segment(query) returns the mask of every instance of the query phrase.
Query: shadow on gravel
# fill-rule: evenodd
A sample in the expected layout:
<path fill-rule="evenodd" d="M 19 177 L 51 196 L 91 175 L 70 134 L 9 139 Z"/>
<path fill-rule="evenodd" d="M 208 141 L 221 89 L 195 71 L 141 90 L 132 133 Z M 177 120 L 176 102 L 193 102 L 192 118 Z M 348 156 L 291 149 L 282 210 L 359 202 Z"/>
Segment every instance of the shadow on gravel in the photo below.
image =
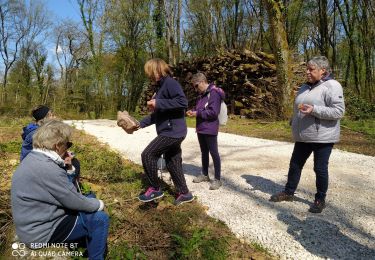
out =
<path fill-rule="evenodd" d="M 185 174 L 193 176 L 198 176 L 201 172 L 201 167 L 199 167 L 195 165 L 183 163 L 183 170 L 184 174 Z"/>
<path fill-rule="evenodd" d="M 243 189 L 239 189 L 237 181 L 235 182 L 223 174 L 222 179 L 225 187 L 229 189 L 234 193 L 241 194 L 248 196 L 249 200 L 253 200 L 263 207 L 278 210 L 278 220 L 288 225 L 287 232 L 293 236 L 306 250 L 313 254 L 324 258 L 333 259 L 375 259 L 375 246 L 368 247 L 363 243 L 359 243 L 343 233 L 342 229 L 358 238 L 358 241 L 362 240 L 366 241 L 367 245 L 372 245 L 375 238 L 372 235 L 370 230 L 353 221 L 353 214 L 359 214 L 363 217 L 373 216 L 374 209 L 370 206 L 360 207 L 356 204 L 351 204 L 348 209 L 343 205 L 337 206 L 330 203 L 328 198 L 328 207 L 322 215 L 311 215 L 311 213 L 300 213 L 306 216 L 306 220 L 300 220 L 294 215 L 290 211 L 289 203 L 274 203 L 257 195 L 254 191 L 259 191 L 270 195 L 283 190 L 284 186 L 273 181 L 256 175 L 249 172 L 244 172 L 241 176 L 251 187 Z M 200 164 L 195 165 L 183 163 L 184 174 L 195 176 L 199 175 L 201 171 Z M 307 194 L 311 197 L 311 201 L 301 198 L 297 196 L 296 201 L 307 205 L 311 205 L 314 190 L 309 190 L 299 189 L 299 194 Z M 192 159 L 200 156 L 199 149 L 196 154 L 192 155 L 187 159 Z M 319 219 L 326 216 L 326 220 Z M 244 157 L 238 160 L 246 160 Z"/>
<path fill-rule="evenodd" d="M 329 221 L 337 223 L 336 225 L 325 220 L 319 219 L 328 215 L 319 215 L 314 216 L 308 215 L 305 220 L 300 220 L 290 212 L 288 204 L 271 202 L 262 198 L 255 194 L 249 189 L 239 190 L 237 185 L 223 175 L 224 186 L 237 193 L 247 195 L 251 199 L 256 201 L 264 207 L 276 209 L 278 212 L 278 219 L 288 225 L 288 233 L 294 236 L 295 240 L 299 242 L 308 251 L 315 255 L 330 259 L 375 259 L 375 250 L 359 243 L 342 233 L 339 229 L 348 229 L 362 239 L 369 241 L 374 241 L 374 237 L 361 227 L 353 224 L 346 212 L 339 208 L 330 205 L 325 211 L 334 211 L 340 217 L 335 217 L 330 214 Z M 282 190 L 284 186 L 264 178 L 250 174 L 245 174 L 241 176 L 250 184 L 255 185 L 254 190 L 259 190 L 265 193 L 271 194 Z M 311 206 L 311 202 L 297 197 L 296 200 Z M 324 247 L 325 243 L 330 246 Z M 310 240 L 307 237 L 312 236 Z M 302 190 L 299 192 L 307 192 Z"/>
<path fill-rule="evenodd" d="M 271 195 L 284 190 L 284 186 L 283 186 L 268 179 L 259 176 L 249 175 L 242 175 L 241 177 L 245 179 L 248 184 L 252 187 L 250 190 L 258 190 L 262 192 L 267 193 Z M 304 203 L 310 206 L 312 203 L 307 200 L 301 198 L 296 195 L 294 201 Z"/>
<path fill-rule="evenodd" d="M 375 250 L 360 244 L 347 236 L 340 232 L 339 227 L 317 216 L 308 216 L 305 220 L 301 220 L 291 214 L 278 213 L 277 218 L 281 221 L 288 225 L 287 232 L 294 237 L 294 239 L 300 243 L 305 249 L 314 255 L 330 259 L 374 259 L 375 255 Z"/>

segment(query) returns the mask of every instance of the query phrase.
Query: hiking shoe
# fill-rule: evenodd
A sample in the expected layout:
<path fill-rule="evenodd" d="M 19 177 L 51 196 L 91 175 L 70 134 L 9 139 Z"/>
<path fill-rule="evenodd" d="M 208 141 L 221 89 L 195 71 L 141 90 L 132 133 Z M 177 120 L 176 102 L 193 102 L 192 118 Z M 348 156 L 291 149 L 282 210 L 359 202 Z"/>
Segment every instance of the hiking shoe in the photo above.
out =
<path fill-rule="evenodd" d="M 184 194 L 180 193 L 178 194 L 176 199 L 175 200 L 174 205 L 176 206 L 180 205 L 184 203 L 193 201 L 194 199 L 193 194 L 192 196 L 191 192 L 189 192 Z"/>
<path fill-rule="evenodd" d="M 216 190 L 218 189 L 222 186 L 222 182 L 220 180 L 216 179 L 212 181 L 210 186 L 209 189 L 212 190 Z"/>
<path fill-rule="evenodd" d="M 310 207 L 309 212 L 314 213 L 321 213 L 325 207 L 326 205 L 325 206 L 325 201 L 323 200 L 315 200 L 313 205 Z"/>
<path fill-rule="evenodd" d="M 153 187 L 149 187 L 146 191 L 146 192 L 140 195 L 139 195 L 138 199 L 143 202 L 149 202 L 160 198 L 164 196 L 164 194 L 161 190 L 160 188 L 156 189 Z"/>
<path fill-rule="evenodd" d="M 284 192 L 280 192 L 271 196 L 270 201 L 274 202 L 289 201 L 293 201 L 294 199 L 294 195 L 292 195 L 288 194 L 283 191 Z"/>
<path fill-rule="evenodd" d="M 208 175 L 204 175 L 202 174 L 198 176 L 193 179 L 193 183 L 207 182 L 210 181 L 209 177 Z"/>

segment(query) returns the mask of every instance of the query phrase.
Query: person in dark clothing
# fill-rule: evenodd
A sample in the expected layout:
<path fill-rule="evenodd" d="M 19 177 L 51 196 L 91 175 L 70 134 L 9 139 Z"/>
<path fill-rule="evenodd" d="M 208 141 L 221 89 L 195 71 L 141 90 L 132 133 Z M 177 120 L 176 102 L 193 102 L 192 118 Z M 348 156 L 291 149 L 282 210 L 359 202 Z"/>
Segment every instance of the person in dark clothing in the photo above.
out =
<path fill-rule="evenodd" d="M 147 61 L 144 67 L 146 75 L 156 86 L 156 91 L 151 100 L 147 101 L 147 107 L 153 112 L 141 120 L 139 128 L 143 128 L 155 124 L 157 133 L 157 137 L 149 144 L 141 154 L 143 167 L 151 185 L 144 193 L 139 196 L 139 201 L 148 202 L 163 197 L 164 193 L 161 189 L 157 173 L 157 161 L 163 153 L 166 162 L 166 166 L 171 175 L 172 180 L 177 191 L 175 206 L 183 203 L 192 201 L 194 198 L 186 185 L 186 181 L 182 170 L 181 145 L 187 134 L 187 128 L 185 118 L 185 110 L 188 104 L 186 97 L 179 83 L 171 77 L 171 71 L 168 65 L 162 59 L 152 59 Z"/>
<path fill-rule="evenodd" d="M 205 181 L 210 181 L 208 172 L 209 162 L 209 152 L 213 160 L 215 172 L 215 179 L 211 182 L 210 189 L 213 190 L 219 189 L 222 184 L 221 179 L 221 161 L 218 149 L 218 143 L 217 141 L 219 125 L 218 114 L 219 116 L 221 103 L 225 97 L 224 91 L 222 89 L 218 88 L 212 83 L 208 83 L 204 73 L 198 73 L 192 76 L 191 82 L 196 90 L 200 95 L 195 108 L 195 110 L 188 110 L 186 115 L 196 117 L 196 130 L 201 151 L 202 169 L 202 174 L 193 179 L 193 182 L 198 183 Z"/>
<path fill-rule="evenodd" d="M 21 150 L 20 161 L 22 161 L 31 151 L 33 147 L 32 138 L 36 130 L 43 124 L 45 120 L 52 118 L 54 118 L 54 116 L 52 112 L 48 107 L 43 105 L 39 105 L 32 110 L 32 116 L 35 120 L 35 122 L 30 123 L 26 126 L 23 129 L 22 137 L 23 141 Z"/>
<path fill-rule="evenodd" d="M 23 129 L 22 137 L 23 141 L 21 149 L 20 161 L 23 161 L 28 154 L 32 151 L 33 147 L 33 137 L 39 127 L 43 125 L 47 121 L 51 119 L 56 118 L 50 109 L 50 108 L 44 105 L 39 105 L 32 110 L 32 116 L 35 120 L 35 122 L 30 123 L 26 126 Z M 74 183 L 77 188 L 79 180 L 80 172 L 80 163 L 78 159 L 74 158 L 74 154 L 70 152 L 67 152 L 63 159 L 66 160 L 66 164 L 73 164 L 73 170 L 67 170 L 68 178 Z M 72 143 L 69 143 L 68 149 L 71 147 Z"/>

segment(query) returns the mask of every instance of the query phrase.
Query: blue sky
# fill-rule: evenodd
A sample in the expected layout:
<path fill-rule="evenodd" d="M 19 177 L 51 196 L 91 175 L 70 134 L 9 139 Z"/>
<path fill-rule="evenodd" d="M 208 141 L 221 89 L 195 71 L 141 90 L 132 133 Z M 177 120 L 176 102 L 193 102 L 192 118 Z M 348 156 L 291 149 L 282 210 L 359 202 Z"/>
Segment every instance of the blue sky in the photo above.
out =
<path fill-rule="evenodd" d="M 77 21 L 80 21 L 79 6 L 78 8 L 77 0 L 44 0 L 45 5 L 46 9 L 50 11 L 50 17 L 55 24 L 65 19 Z M 47 44 L 48 54 L 47 62 L 51 63 L 57 66 L 57 63 L 55 55 L 55 42 L 51 42 Z"/>
<path fill-rule="evenodd" d="M 56 16 L 56 20 L 60 20 L 64 18 L 69 18 L 77 21 L 80 20 L 79 11 L 79 9 L 76 0 L 43 0 L 46 4 L 46 8 L 51 11 L 53 16 Z"/>
<path fill-rule="evenodd" d="M 79 8 L 76 0 L 40 0 L 40 2 L 44 3 L 47 10 L 50 11 L 49 16 L 54 23 L 58 23 L 60 21 L 64 19 L 69 19 L 74 20 L 79 22 L 80 20 Z M 48 55 L 47 62 L 51 63 L 56 66 L 57 65 L 54 48 L 55 48 L 55 43 L 51 41 L 47 37 L 47 41 L 46 47 L 48 51 Z M 4 67 L 4 65 L 1 58 L 0 61 L 0 75 Z M 29 1 L 34 1 L 32 0 L 26 0 Z"/>

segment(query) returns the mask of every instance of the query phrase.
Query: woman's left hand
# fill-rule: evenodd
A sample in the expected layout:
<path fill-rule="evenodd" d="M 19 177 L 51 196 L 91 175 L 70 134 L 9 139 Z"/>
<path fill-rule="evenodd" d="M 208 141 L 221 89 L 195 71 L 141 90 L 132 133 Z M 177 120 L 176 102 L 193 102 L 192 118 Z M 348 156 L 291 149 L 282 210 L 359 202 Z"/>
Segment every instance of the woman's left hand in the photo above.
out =
<path fill-rule="evenodd" d="M 196 117 L 196 113 L 198 112 L 195 111 L 189 110 L 186 112 L 187 116 L 192 117 Z"/>
<path fill-rule="evenodd" d="M 152 100 L 147 101 L 147 106 L 150 110 L 154 110 L 156 106 L 156 100 L 154 99 L 150 99 Z"/>

